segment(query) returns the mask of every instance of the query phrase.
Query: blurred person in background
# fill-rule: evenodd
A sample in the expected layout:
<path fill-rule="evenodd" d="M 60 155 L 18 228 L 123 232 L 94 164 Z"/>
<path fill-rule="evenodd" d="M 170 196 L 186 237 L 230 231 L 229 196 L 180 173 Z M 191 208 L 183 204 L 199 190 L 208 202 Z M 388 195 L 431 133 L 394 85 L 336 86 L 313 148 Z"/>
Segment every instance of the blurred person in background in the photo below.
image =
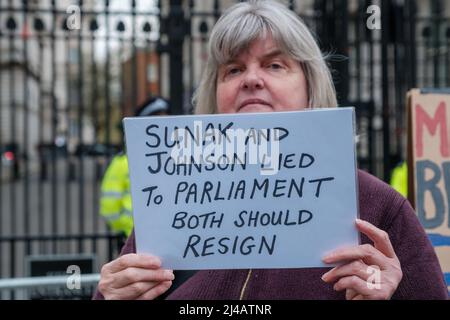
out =
<path fill-rule="evenodd" d="M 128 238 L 133 228 L 132 203 L 130 191 L 130 183 L 128 167 L 128 159 L 126 153 L 122 151 L 113 157 L 112 161 L 107 168 L 103 177 L 101 185 L 100 210 L 100 215 L 105 219 L 110 231 L 119 234 L 123 234 Z M 141 106 L 138 107 L 135 113 L 135 117 L 143 117 L 164 115 L 168 115 L 170 111 L 170 105 L 168 101 L 160 97 L 152 97 L 144 102 Z"/>

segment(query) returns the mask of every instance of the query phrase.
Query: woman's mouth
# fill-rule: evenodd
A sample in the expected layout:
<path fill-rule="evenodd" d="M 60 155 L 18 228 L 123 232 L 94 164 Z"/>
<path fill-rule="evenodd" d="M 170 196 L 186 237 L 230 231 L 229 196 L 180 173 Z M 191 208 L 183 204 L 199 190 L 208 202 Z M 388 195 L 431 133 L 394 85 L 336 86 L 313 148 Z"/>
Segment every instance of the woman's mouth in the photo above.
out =
<path fill-rule="evenodd" d="M 247 99 L 239 105 L 238 112 L 253 112 L 264 111 L 268 111 L 272 109 L 272 106 L 267 102 L 261 99 Z"/>

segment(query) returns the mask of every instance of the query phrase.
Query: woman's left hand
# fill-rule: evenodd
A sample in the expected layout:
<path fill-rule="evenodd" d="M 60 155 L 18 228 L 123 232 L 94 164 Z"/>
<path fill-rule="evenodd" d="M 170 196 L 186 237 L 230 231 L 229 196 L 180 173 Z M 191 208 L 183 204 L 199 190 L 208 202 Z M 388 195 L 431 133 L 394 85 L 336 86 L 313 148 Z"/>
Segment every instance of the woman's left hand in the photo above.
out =
<path fill-rule="evenodd" d="M 365 221 L 357 219 L 356 224 L 358 230 L 369 237 L 373 241 L 374 245 L 366 244 L 355 247 L 340 249 L 326 255 L 323 259 L 324 262 L 329 264 L 334 263 L 339 265 L 323 275 L 322 280 L 328 283 L 336 282 L 333 287 L 337 291 L 346 290 L 346 300 L 383 300 L 391 298 L 398 286 L 402 278 L 402 272 L 400 262 L 394 251 L 388 235 L 386 232 Z"/>

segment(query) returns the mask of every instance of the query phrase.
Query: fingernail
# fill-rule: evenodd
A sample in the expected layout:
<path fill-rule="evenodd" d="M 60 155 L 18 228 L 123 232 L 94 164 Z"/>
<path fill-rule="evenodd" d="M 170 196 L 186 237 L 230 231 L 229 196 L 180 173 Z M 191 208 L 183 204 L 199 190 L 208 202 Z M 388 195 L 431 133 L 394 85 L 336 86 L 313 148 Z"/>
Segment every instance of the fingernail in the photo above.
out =
<path fill-rule="evenodd" d="M 159 266 L 161 265 L 161 261 L 160 259 L 156 257 L 152 257 L 150 261 L 150 265 L 153 266 Z"/>
<path fill-rule="evenodd" d="M 327 277 L 329 272 L 328 272 L 324 274 L 323 274 L 321 278 L 323 281 L 326 281 Z"/>
<path fill-rule="evenodd" d="M 165 276 L 171 280 L 174 280 L 175 277 L 172 270 L 166 270 L 165 272 Z"/>
<path fill-rule="evenodd" d="M 370 223 L 366 221 L 361 219 L 356 219 L 356 223 L 362 225 L 362 224 L 366 225 Z"/>

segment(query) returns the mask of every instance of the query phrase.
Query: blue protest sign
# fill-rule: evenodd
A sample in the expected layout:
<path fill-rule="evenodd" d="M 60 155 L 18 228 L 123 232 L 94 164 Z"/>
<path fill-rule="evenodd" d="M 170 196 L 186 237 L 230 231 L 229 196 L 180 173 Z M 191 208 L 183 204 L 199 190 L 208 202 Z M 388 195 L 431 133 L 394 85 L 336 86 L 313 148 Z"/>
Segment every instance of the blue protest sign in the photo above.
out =
<path fill-rule="evenodd" d="M 354 118 L 354 108 L 335 108 L 310 111 L 229 115 L 177 116 L 140 118 L 126 118 L 124 122 L 131 183 L 137 251 L 160 256 L 164 267 L 175 269 L 284 268 L 317 267 L 324 266 L 321 259 L 325 253 L 340 247 L 358 245 L 358 236 L 354 223 L 358 213 Z"/>

